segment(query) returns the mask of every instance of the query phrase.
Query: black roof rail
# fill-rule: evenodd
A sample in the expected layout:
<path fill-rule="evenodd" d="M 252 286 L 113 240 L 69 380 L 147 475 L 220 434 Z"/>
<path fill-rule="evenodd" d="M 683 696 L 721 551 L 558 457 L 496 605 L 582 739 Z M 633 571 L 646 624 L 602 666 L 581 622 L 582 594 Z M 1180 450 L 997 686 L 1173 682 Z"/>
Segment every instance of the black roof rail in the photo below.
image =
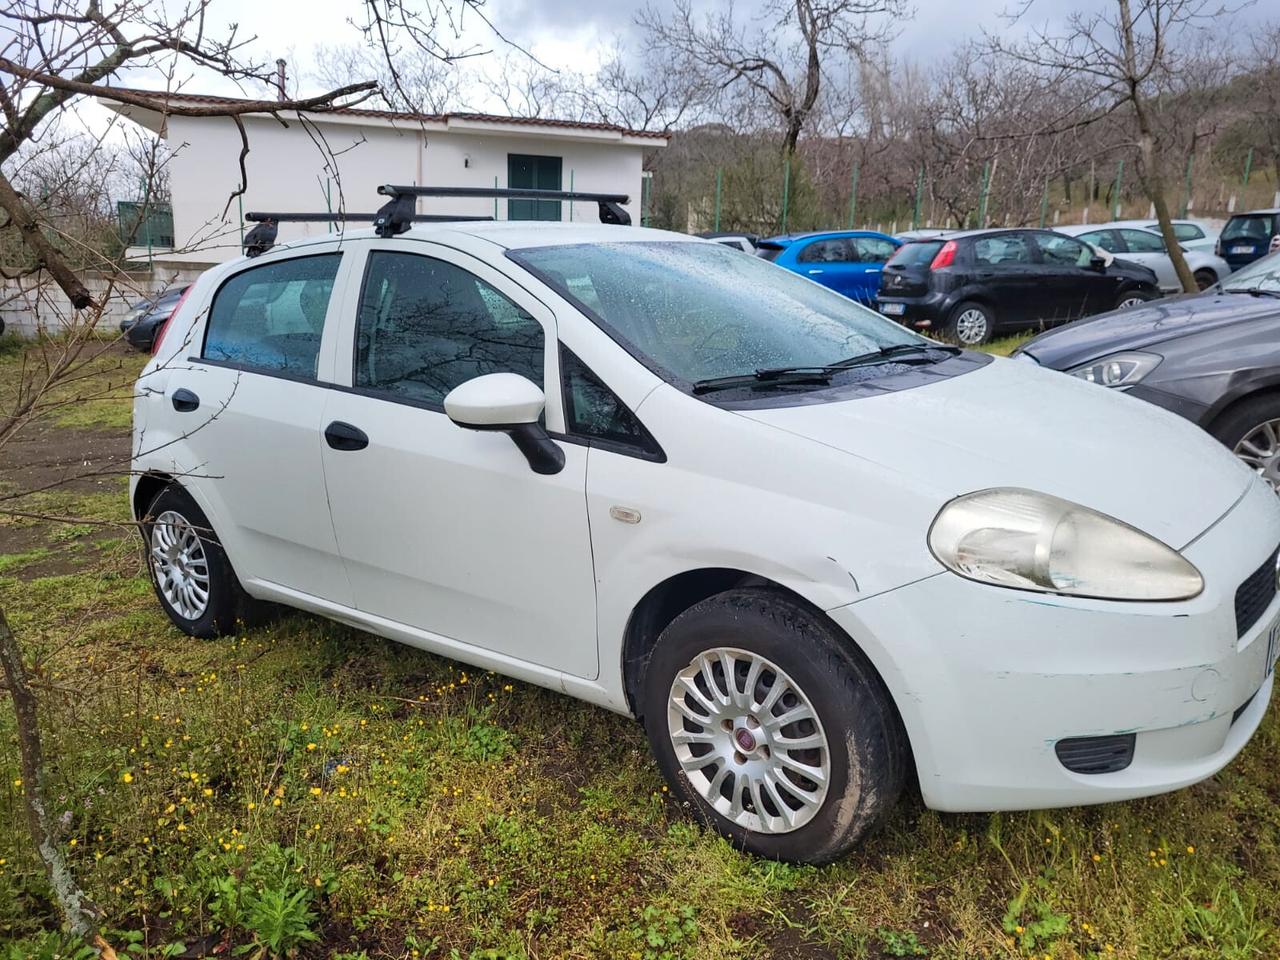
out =
<path fill-rule="evenodd" d="M 274 246 L 278 231 L 278 224 L 282 222 L 313 222 L 376 221 L 380 214 L 345 211 L 307 212 L 270 212 L 252 211 L 244 214 L 244 220 L 258 224 L 245 235 L 242 244 L 245 255 L 252 258 L 268 251 Z M 419 222 L 487 221 L 494 219 L 489 216 L 470 216 L 432 215 L 411 213 L 411 220 Z"/>
<path fill-rule="evenodd" d="M 631 225 L 630 214 L 621 207 L 631 199 L 625 194 L 610 194 L 525 188 L 445 187 L 395 185 L 387 184 L 378 187 L 378 194 L 391 198 L 378 212 L 373 224 L 379 236 L 388 237 L 404 232 L 415 219 L 420 219 L 415 213 L 417 197 L 433 197 L 515 199 L 594 202 L 598 204 L 600 221 L 608 224 Z"/>

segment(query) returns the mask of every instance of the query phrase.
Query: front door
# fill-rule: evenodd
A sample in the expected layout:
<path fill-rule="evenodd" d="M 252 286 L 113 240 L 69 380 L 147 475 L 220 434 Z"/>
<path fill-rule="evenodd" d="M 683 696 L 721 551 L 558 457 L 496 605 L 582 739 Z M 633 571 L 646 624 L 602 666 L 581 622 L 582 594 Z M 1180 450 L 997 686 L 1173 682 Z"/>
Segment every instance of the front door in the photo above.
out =
<path fill-rule="evenodd" d="M 1072 320 L 1108 309 L 1114 304 L 1107 302 L 1114 283 L 1106 272 L 1091 266 L 1095 253 L 1089 245 L 1071 237 L 1051 232 L 1035 232 L 1034 236 L 1043 265 L 1041 269 L 1044 277 L 1048 303 L 1052 305 L 1053 316 L 1041 318 L 1057 321 Z"/>
<path fill-rule="evenodd" d="M 351 390 L 330 392 L 322 420 L 355 439 L 324 442 L 323 455 L 334 529 L 359 610 L 489 651 L 589 679 L 597 675 L 594 577 L 585 499 L 587 448 L 564 443 L 565 469 L 554 475 L 537 475 L 507 434 L 461 429 L 443 413 L 443 398 L 453 387 L 483 374 L 515 371 L 547 389 L 547 428 L 562 430 L 554 318 L 542 304 L 490 267 L 450 249 L 414 242 L 412 253 L 393 243 L 370 248 L 359 295 L 348 297 L 347 351 Z"/>
<path fill-rule="evenodd" d="M 1118 254 L 1123 258 L 1149 268 L 1156 273 L 1158 284 L 1162 291 L 1171 292 L 1181 292 L 1181 285 L 1174 266 L 1168 252 L 1162 236 L 1145 230 L 1124 228 L 1117 230 L 1125 247 L 1125 252 Z"/>

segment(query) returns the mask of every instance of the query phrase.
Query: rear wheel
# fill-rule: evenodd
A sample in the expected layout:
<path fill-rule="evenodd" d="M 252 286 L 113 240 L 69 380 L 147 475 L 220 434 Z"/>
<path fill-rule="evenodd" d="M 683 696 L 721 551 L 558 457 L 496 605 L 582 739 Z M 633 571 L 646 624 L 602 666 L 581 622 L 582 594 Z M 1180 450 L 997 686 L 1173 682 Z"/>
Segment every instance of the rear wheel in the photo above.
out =
<path fill-rule="evenodd" d="M 645 728 L 662 771 L 679 796 L 693 806 L 699 818 L 743 849 L 770 858 L 811 863 L 829 862 L 845 852 L 892 809 L 904 785 L 909 754 L 898 716 L 884 685 L 868 661 L 819 616 L 785 596 L 760 589 L 740 589 L 710 597 L 679 616 L 662 633 L 646 671 L 641 698 Z"/>
<path fill-rule="evenodd" d="M 1271 394 L 1248 399 L 1231 408 L 1213 425 L 1211 432 L 1248 466 L 1280 493 L 1280 394 Z"/>
<path fill-rule="evenodd" d="M 173 623 L 189 636 L 209 638 L 233 632 L 243 623 L 260 618 L 269 607 L 250 598 L 243 590 L 208 520 L 190 495 L 178 485 L 171 484 L 160 491 L 148 509 L 142 526 L 152 583 L 161 605 Z"/>
<path fill-rule="evenodd" d="M 994 333 L 995 319 L 990 307 L 971 301 L 961 303 L 955 307 L 943 329 L 944 335 L 965 346 L 977 346 L 989 341 Z"/>

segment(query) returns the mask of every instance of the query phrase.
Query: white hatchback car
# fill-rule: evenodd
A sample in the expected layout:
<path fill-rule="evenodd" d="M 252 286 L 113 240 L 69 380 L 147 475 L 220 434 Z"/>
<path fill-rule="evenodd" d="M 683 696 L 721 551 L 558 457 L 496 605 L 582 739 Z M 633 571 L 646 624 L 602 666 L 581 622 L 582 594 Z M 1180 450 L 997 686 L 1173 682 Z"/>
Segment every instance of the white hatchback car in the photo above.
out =
<path fill-rule="evenodd" d="M 933 343 L 806 279 L 718 244 L 655 230 L 606 225 L 495 222 L 421 225 L 389 238 L 368 230 L 294 243 L 211 269 L 196 282 L 141 378 L 135 409 L 134 515 L 143 523 L 157 595 L 174 624 L 193 637 L 229 632 L 263 600 L 288 605 L 641 718 L 663 774 L 704 820 L 743 847 L 770 857 L 821 863 L 838 856 L 892 807 L 914 768 L 925 803 L 943 811 L 1018 809 L 1125 800 L 1202 781 L 1233 759 L 1259 725 L 1271 695 L 1280 619 L 1276 569 L 1280 503 L 1271 490 L 1203 431 L 1162 410 L 1031 365 Z"/>

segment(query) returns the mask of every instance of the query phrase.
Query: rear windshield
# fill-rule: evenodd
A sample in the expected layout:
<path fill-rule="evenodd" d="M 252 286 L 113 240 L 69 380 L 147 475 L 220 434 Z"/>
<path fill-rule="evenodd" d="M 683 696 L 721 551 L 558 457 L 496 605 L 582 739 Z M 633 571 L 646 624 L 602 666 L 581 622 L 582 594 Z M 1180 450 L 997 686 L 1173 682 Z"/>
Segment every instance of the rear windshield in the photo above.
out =
<path fill-rule="evenodd" d="M 1223 241 L 1236 240 L 1267 241 L 1272 236 L 1274 225 L 1274 216 L 1267 214 L 1262 215 L 1249 215 L 1233 217 L 1227 224 L 1221 235 Z"/>
<path fill-rule="evenodd" d="M 760 243 L 757 247 L 755 252 L 757 256 L 771 262 L 775 260 L 784 248 L 780 245 L 765 243 Z"/>
<path fill-rule="evenodd" d="M 889 263 L 911 266 L 931 263 L 934 258 L 943 246 L 944 240 L 931 240 L 929 241 L 909 242 L 900 247 L 894 256 L 890 258 Z"/>

